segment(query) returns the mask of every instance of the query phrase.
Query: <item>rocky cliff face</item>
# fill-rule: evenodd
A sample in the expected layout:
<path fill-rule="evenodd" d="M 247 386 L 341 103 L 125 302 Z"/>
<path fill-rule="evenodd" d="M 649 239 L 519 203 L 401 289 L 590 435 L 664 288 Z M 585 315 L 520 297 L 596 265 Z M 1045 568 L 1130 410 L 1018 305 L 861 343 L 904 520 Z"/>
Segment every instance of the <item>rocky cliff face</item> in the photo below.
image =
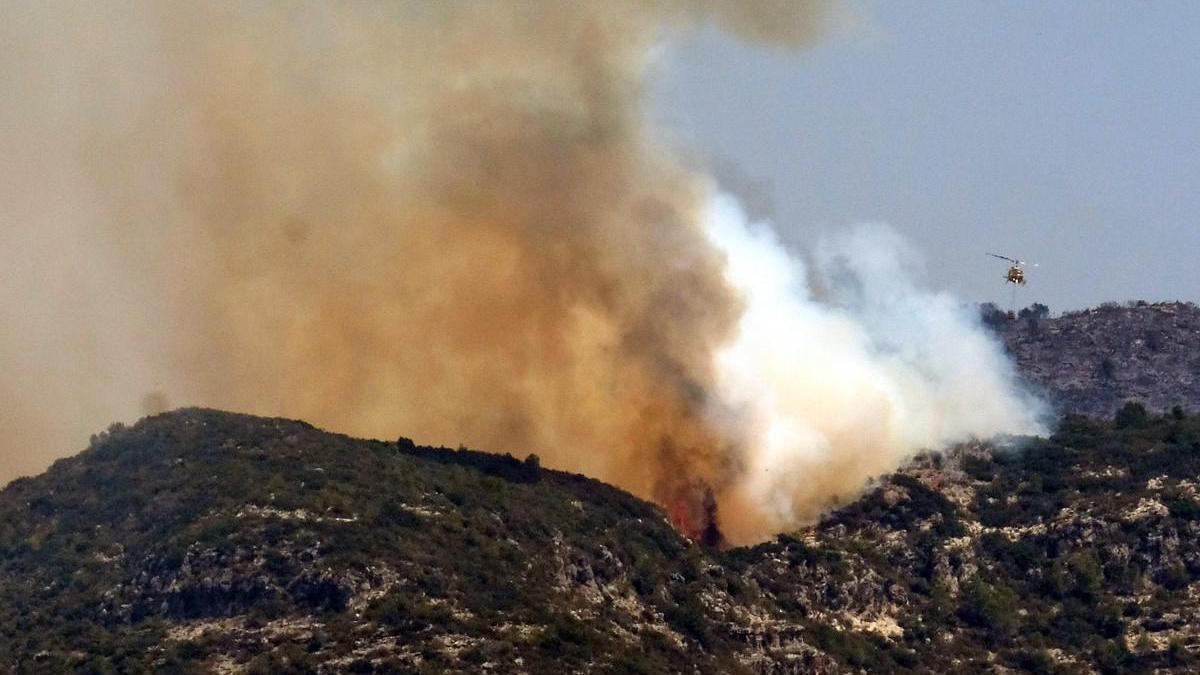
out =
<path fill-rule="evenodd" d="M 1120 424 L 1069 417 L 1051 438 L 968 444 L 943 455 L 922 457 L 809 528 L 752 548 L 711 552 L 677 535 L 657 508 L 594 481 L 539 468 L 534 460 L 345 438 L 296 422 L 186 409 L 99 436 L 89 451 L 0 491 L 0 660 L 13 672 L 747 672 L 1116 672 L 1193 668 L 1200 628 L 1200 417 L 1122 415 Z"/>
<path fill-rule="evenodd" d="M 1200 410 L 1200 307 L 1189 303 L 1134 303 L 1124 306 L 1113 304 L 1051 318 L 1030 318 L 995 322 L 999 333 L 1023 377 L 1057 407 L 1058 411 L 1108 417 L 1127 400 L 1139 400 L 1154 412 L 1180 405 L 1189 410 Z"/>

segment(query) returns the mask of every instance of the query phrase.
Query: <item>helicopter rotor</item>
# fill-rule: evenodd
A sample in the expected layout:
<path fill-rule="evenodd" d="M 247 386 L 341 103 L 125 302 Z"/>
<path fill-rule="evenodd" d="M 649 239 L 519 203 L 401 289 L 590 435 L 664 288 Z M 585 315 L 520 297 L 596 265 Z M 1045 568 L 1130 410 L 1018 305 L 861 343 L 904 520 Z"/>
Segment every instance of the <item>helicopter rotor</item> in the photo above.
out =
<path fill-rule="evenodd" d="M 997 258 L 1008 261 L 1018 266 L 1024 265 L 1026 262 L 998 254 L 991 253 L 987 253 L 989 256 Z"/>

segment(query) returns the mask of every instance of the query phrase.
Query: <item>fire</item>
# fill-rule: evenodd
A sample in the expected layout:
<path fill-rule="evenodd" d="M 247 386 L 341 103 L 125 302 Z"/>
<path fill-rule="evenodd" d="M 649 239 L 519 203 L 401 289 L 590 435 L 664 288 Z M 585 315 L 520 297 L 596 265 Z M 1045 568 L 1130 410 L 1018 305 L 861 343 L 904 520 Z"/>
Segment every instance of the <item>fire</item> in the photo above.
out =
<path fill-rule="evenodd" d="M 666 501 L 669 519 L 672 525 L 682 534 L 693 541 L 710 548 L 724 548 L 726 541 L 719 527 L 717 501 L 713 490 L 703 482 L 695 481 L 682 486 Z"/>

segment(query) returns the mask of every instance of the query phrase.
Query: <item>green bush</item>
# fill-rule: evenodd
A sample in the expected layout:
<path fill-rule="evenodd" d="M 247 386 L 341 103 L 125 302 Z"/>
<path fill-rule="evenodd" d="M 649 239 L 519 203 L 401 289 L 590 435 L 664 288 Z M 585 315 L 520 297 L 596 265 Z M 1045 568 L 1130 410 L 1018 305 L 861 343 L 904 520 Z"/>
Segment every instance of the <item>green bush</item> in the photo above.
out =
<path fill-rule="evenodd" d="M 991 585 L 975 577 L 964 588 L 962 604 L 959 611 L 960 617 L 969 624 L 990 631 L 994 637 L 1009 637 L 1015 634 L 1019 624 L 1018 605 L 1018 596 L 1009 587 L 999 584 Z"/>
<path fill-rule="evenodd" d="M 1143 404 L 1136 401 L 1128 401 L 1117 412 L 1114 417 L 1114 426 L 1118 429 L 1143 429 L 1148 427 L 1150 422 L 1150 418 Z"/>

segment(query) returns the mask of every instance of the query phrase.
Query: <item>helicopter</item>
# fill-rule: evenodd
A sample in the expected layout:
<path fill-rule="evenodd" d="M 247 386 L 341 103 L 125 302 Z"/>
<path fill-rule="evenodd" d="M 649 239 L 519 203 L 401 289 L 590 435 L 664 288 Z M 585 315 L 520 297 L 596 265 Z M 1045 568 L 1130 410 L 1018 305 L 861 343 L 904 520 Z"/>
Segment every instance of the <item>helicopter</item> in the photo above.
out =
<path fill-rule="evenodd" d="M 1023 266 L 1027 264 L 1026 262 L 1005 256 L 992 253 L 988 253 L 987 255 L 1007 261 L 1012 263 L 1005 277 L 1006 283 L 1012 283 L 1016 285 L 1025 285 L 1026 281 Z"/>
<path fill-rule="evenodd" d="M 1011 264 L 1004 278 L 1006 284 L 1012 284 L 1012 291 L 1009 309 L 1007 313 L 1007 319 L 1011 321 L 1017 318 L 1015 309 L 1016 299 L 1016 291 L 1018 286 L 1023 286 L 1027 283 L 1026 280 L 1024 267 L 1028 262 L 1005 256 L 992 253 L 987 253 L 989 256 L 1004 260 Z M 1032 267 L 1037 267 L 1037 264 L 1033 264 Z"/>

